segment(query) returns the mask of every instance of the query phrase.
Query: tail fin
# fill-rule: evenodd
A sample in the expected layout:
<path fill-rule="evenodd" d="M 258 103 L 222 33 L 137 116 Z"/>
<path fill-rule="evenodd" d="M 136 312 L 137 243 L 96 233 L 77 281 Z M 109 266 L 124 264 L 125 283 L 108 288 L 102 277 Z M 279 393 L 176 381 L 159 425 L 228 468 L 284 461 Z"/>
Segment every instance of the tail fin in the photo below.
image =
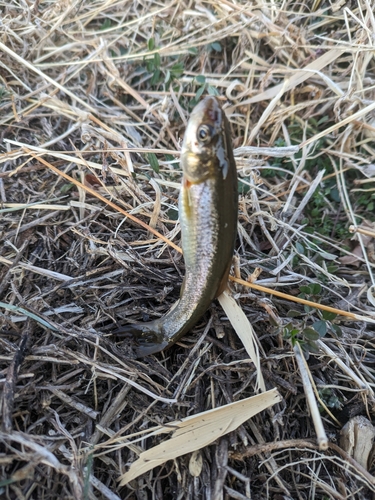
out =
<path fill-rule="evenodd" d="M 150 323 L 127 325 L 113 332 L 114 335 L 120 337 L 125 337 L 135 341 L 133 348 L 136 358 L 142 357 L 162 351 L 171 344 L 165 338 L 155 322 L 150 322 Z"/>

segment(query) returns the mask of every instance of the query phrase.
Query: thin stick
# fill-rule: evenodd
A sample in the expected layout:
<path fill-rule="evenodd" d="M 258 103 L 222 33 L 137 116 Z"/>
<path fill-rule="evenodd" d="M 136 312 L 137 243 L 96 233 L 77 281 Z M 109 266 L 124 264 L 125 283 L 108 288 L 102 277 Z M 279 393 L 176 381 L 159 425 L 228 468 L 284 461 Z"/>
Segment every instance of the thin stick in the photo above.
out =
<path fill-rule="evenodd" d="M 176 156 L 180 156 L 182 151 L 175 149 L 145 148 L 146 147 L 115 147 L 100 149 L 81 150 L 77 149 L 71 151 L 59 150 L 48 151 L 45 145 L 38 147 L 30 145 L 26 145 L 18 141 L 15 141 L 5 138 L 4 141 L 22 147 L 29 147 L 33 150 L 38 151 L 46 150 L 44 152 L 52 155 L 58 153 L 67 155 L 79 153 L 83 155 L 96 153 L 121 152 L 146 153 L 165 154 Z M 282 158 L 294 155 L 299 151 L 299 146 L 277 147 L 257 147 L 247 146 L 234 149 L 234 156 L 239 157 L 246 154 L 251 155 L 258 155 Z M 108 131 L 119 134 L 92 115 L 88 115 L 90 119 L 103 128 Z M 6 153 L 0 156 L 6 156 L 20 152 L 15 150 L 10 153 Z M 325 176 L 322 180 L 335 176 L 335 173 Z M 61 139 L 62 136 L 54 139 L 55 140 Z"/>
<path fill-rule="evenodd" d="M 15 353 L 12 361 L 8 369 L 3 391 L 2 404 L 2 419 L 1 430 L 9 435 L 12 434 L 13 422 L 13 413 L 15 393 L 19 370 L 27 352 L 29 343 L 29 339 L 33 329 L 33 323 L 28 319 L 23 331 L 19 345 Z"/>
<path fill-rule="evenodd" d="M 373 231 L 367 230 L 360 227 L 356 227 L 352 225 L 350 226 L 349 227 L 349 232 L 352 233 L 358 233 L 369 236 L 375 238 L 375 232 Z"/>
<path fill-rule="evenodd" d="M 341 368 L 343 372 L 347 374 L 361 390 L 366 390 L 371 393 L 372 391 L 370 386 L 356 375 L 353 370 L 344 363 L 325 343 L 318 338 L 317 343 L 322 350 Z"/>
<path fill-rule="evenodd" d="M 283 298 L 290 301 L 310 306 L 311 307 L 323 310 L 334 313 L 338 315 L 349 317 L 350 319 L 355 320 L 364 321 L 375 324 L 375 318 L 360 315 L 328 306 L 321 304 L 297 297 L 275 290 L 252 283 L 243 280 L 229 275 L 229 279 L 234 282 L 253 289 Z"/>
<path fill-rule="evenodd" d="M 319 139 L 328 135 L 332 132 L 352 122 L 357 120 L 357 118 L 361 118 L 366 116 L 369 113 L 375 109 L 375 101 L 369 105 L 353 114 L 349 116 L 343 120 L 322 131 L 300 144 L 301 148 L 306 146 L 311 143 L 316 141 Z"/>
<path fill-rule="evenodd" d="M 317 436 L 317 440 L 320 450 L 326 450 L 328 447 L 328 440 L 319 411 L 310 379 L 308 372 L 308 369 L 299 344 L 298 342 L 293 348 L 294 353 L 296 358 L 300 373 L 305 393 L 308 406 L 310 410 L 311 415 L 314 425 Z"/>

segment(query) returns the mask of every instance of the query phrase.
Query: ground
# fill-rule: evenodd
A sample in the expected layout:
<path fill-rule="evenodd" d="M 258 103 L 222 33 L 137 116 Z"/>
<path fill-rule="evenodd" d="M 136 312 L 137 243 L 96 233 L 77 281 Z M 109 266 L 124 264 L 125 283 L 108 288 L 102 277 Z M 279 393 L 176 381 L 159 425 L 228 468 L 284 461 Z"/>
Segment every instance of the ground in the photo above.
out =
<path fill-rule="evenodd" d="M 371 449 L 374 426 L 375 242 L 375 113 L 374 8 L 368 0 L 299 2 L 227 0 L 208 1 L 39 1 L 0 2 L 0 375 L 1 399 L 0 497 L 9 499 L 321 499 L 375 499 L 374 456 L 356 455 L 342 437 L 344 426 L 359 417 L 370 432 L 367 443 Z M 229 118 L 239 180 L 239 228 L 229 289 L 238 309 L 246 314 L 245 330 L 252 333 L 257 352 L 251 355 L 217 300 L 190 333 L 166 352 L 136 360 L 132 355 L 131 341 L 112 334 L 116 326 L 161 317 L 178 298 L 184 272 L 177 208 L 181 170 L 178 161 L 185 127 L 193 106 L 206 94 L 216 95 Z M 258 395 L 262 376 L 265 390 L 277 390 L 282 399 L 227 433 L 223 424 L 212 442 L 185 453 L 177 447 L 173 457 L 122 486 L 125 474 L 141 453 L 169 440 L 168 431 L 186 418 Z"/>

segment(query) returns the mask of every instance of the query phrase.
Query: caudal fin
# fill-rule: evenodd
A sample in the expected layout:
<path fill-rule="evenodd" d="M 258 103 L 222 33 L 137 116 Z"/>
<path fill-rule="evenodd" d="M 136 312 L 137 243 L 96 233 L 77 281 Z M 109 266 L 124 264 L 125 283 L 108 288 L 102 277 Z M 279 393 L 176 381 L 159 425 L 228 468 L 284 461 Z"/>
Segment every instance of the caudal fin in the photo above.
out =
<path fill-rule="evenodd" d="M 162 333 L 158 331 L 157 327 L 153 322 L 149 322 L 151 323 L 126 325 L 113 332 L 116 337 L 124 337 L 128 339 L 132 342 L 132 347 L 137 358 L 142 357 L 159 352 L 167 348 L 170 343 L 163 337 Z"/>

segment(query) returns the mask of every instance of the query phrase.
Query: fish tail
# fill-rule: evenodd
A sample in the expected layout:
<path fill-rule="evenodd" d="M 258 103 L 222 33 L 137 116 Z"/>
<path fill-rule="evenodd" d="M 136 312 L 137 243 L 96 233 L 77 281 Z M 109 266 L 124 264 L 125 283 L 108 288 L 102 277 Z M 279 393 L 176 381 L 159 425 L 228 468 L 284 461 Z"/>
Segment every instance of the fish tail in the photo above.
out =
<path fill-rule="evenodd" d="M 165 338 L 160 327 L 156 321 L 154 321 L 149 323 L 125 325 L 112 333 L 118 337 L 125 337 L 135 342 L 133 348 L 136 358 L 145 356 L 159 352 L 166 348 L 170 343 Z"/>

